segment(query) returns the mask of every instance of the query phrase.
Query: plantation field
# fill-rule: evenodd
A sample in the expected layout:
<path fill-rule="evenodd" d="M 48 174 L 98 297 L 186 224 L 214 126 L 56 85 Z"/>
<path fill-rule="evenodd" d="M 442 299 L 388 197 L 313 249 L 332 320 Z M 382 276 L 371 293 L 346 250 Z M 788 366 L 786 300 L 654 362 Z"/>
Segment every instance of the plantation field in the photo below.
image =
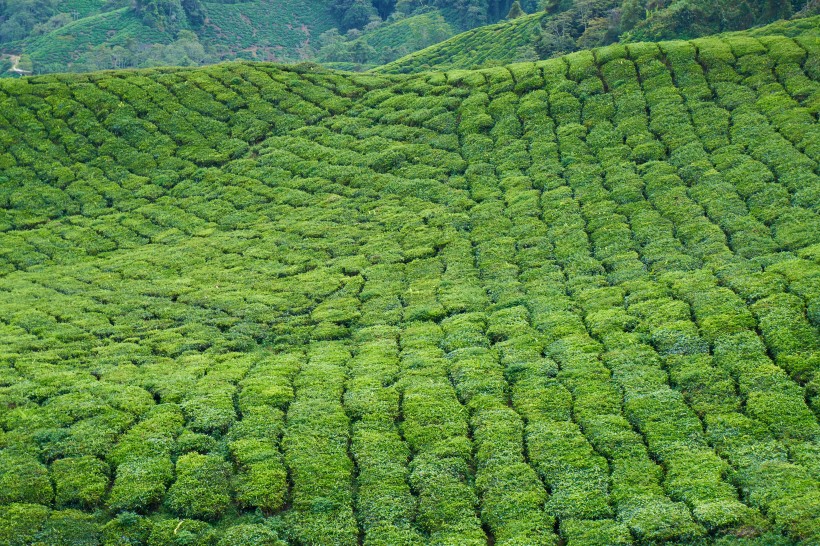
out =
<path fill-rule="evenodd" d="M 172 68 L 37 77 L 0 81 L 0 544 L 145 545 L 591 546 L 656 544 L 774 546 L 820 543 L 820 17 L 761 31 L 682 41 L 616 45 L 535 63 L 404 75 L 343 73 L 319 68 L 240 62 L 193 69 Z"/>

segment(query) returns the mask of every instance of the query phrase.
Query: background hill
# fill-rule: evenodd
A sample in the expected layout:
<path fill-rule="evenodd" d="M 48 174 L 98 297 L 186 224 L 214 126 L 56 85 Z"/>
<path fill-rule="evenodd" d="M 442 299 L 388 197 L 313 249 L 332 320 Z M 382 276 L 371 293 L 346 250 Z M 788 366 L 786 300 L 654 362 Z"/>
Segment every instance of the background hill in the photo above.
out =
<path fill-rule="evenodd" d="M 620 44 L 549 60 L 485 69 L 398 75 L 340 73 L 309 65 L 235 63 L 199 68 L 52 75 L 0 81 L 0 544 L 173 545 L 648 545 L 781 546 L 820 543 L 820 125 L 819 20 L 788 36 L 739 34 L 685 41 Z"/>
<path fill-rule="evenodd" d="M 562 42 L 550 39 L 557 17 L 544 11 L 488 26 L 476 28 L 376 68 L 376 72 L 393 73 L 408 73 L 431 70 L 473 69 L 541 59 L 581 48 L 592 40 L 592 45 L 602 45 L 595 42 L 606 42 L 617 33 L 613 30 L 608 31 L 601 39 L 593 39 L 578 26 L 573 35 L 566 35 Z M 794 35 L 810 29 L 816 24 L 812 18 L 802 20 L 798 17 L 795 21 L 763 26 L 751 30 L 749 35 L 760 36 L 775 34 Z M 688 38 L 698 35 L 699 31 L 710 29 L 715 32 L 724 26 L 703 25 L 699 28 L 690 28 L 679 37 Z M 621 40 L 627 43 L 644 27 L 645 23 L 622 36 Z M 667 37 L 676 37 L 670 28 Z M 803 12 L 808 14 L 814 11 L 810 9 Z"/>
<path fill-rule="evenodd" d="M 512 0 L 286 0 L 211 1 L 197 0 L 4 0 L 0 2 L 0 55 L 0 74 L 8 76 L 25 72 L 41 73 L 171 65 L 203 65 L 223 60 L 244 59 L 285 62 L 314 61 L 349 70 L 362 70 L 381 65 L 437 43 L 463 31 L 496 23 L 511 15 Z M 521 0 L 519 13 L 539 13 L 507 30 L 495 28 L 511 44 L 494 43 L 492 49 L 477 41 L 481 34 L 452 42 L 449 47 L 479 47 L 483 64 L 543 59 L 573 51 L 612 43 L 621 38 L 626 41 L 689 38 L 729 30 L 739 30 L 785 18 L 817 13 L 819 0 L 774 0 L 766 2 L 679 0 Z"/>
<path fill-rule="evenodd" d="M 519 62 L 539 60 L 539 55 L 534 46 L 537 38 L 541 32 L 543 23 L 551 18 L 546 12 L 539 12 L 489 26 L 481 27 L 459 34 L 452 38 L 413 53 L 374 69 L 378 72 L 389 73 L 408 73 L 429 70 L 473 69 L 488 65 L 497 66 Z"/>

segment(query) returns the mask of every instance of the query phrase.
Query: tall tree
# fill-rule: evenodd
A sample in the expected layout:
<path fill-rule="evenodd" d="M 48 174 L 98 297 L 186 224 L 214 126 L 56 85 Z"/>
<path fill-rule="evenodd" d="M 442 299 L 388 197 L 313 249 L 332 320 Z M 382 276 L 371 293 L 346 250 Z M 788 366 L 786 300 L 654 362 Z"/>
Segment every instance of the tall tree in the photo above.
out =
<path fill-rule="evenodd" d="M 518 18 L 526 15 L 521 6 L 519 0 L 515 0 L 510 8 L 506 18 L 510 20 Z"/>

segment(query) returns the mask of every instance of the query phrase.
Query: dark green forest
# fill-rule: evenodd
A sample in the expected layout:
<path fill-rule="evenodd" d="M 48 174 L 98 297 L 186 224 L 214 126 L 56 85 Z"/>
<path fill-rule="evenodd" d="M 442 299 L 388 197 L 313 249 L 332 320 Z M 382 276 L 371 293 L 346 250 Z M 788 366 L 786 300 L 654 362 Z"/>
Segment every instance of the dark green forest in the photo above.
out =
<path fill-rule="evenodd" d="M 820 541 L 820 17 L 752 31 L 673 41 L 620 43 L 549 59 L 474 70 L 387 74 L 338 72 L 313 64 L 227 63 L 201 68 L 159 68 L 27 77 L 0 81 L 0 543 L 8 545 L 167 546 L 525 546 L 794 546 Z M 644 19 L 631 32 L 655 32 Z"/>

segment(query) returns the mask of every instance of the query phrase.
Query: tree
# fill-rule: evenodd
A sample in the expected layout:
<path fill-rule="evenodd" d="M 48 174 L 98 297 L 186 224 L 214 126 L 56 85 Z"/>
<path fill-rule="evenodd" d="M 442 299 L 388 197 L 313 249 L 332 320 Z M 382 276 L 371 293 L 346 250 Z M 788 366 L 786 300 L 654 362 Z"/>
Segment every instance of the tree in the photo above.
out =
<path fill-rule="evenodd" d="M 396 0 L 373 0 L 372 3 L 375 8 L 382 19 L 386 19 L 391 15 L 395 8 Z"/>
<path fill-rule="evenodd" d="M 376 50 L 364 41 L 360 39 L 354 42 L 350 50 L 353 62 L 361 64 L 369 63 L 367 62 L 376 55 Z"/>
<path fill-rule="evenodd" d="M 629 31 L 641 20 L 645 10 L 642 0 L 624 0 L 620 10 L 620 25 L 619 32 L 621 33 Z"/>
<path fill-rule="evenodd" d="M 579 49 L 589 49 L 603 45 L 609 42 L 610 26 L 608 18 L 599 17 L 589 20 L 583 33 L 577 40 L 576 44 Z"/>
<path fill-rule="evenodd" d="M 175 32 L 186 18 L 184 10 L 179 0 L 134 0 L 132 7 L 139 18 L 146 24 L 158 30 L 166 32 Z"/>
<path fill-rule="evenodd" d="M 344 29 L 361 28 L 368 24 L 372 17 L 379 17 L 369 0 L 356 0 L 345 13 L 341 20 Z"/>
<path fill-rule="evenodd" d="M 528 44 L 526 45 L 520 46 L 516 49 L 516 53 L 515 57 L 514 62 L 532 62 L 540 60 L 538 53 L 532 45 Z"/>
<path fill-rule="evenodd" d="M 326 62 L 345 62 L 350 61 L 350 53 L 345 39 L 335 27 L 319 35 L 318 44 L 318 60 Z"/>
<path fill-rule="evenodd" d="M 184 10 L 188 20 L 192 27 L 198 28 L 203 24 L 206 17 L 205 9 L 200 0 L 182 0 L 181 5 Z"/>
<path fill-rule="evenodd" d="M 560 8 L 560 4 L 561 4 L 560 0 L 543 0 L 542 5 L 545 12 L 552 13 L 556 13 Z"/>
<path fill-rule="evenodd" d="M 60 28 L 68 24 L 73 20 L 70 14 L 66 13 L 58 13 L 42 23 L 37 24 L 32 28 L 31 35 L 43 35 Z"/>
<path fill-rule="evenodd" d="M 526 15 L 521 6 L 519 0 L 515 0 L 512 5 L 508 13 L 506 18 L 509 20 L 515 19 Z"/>

